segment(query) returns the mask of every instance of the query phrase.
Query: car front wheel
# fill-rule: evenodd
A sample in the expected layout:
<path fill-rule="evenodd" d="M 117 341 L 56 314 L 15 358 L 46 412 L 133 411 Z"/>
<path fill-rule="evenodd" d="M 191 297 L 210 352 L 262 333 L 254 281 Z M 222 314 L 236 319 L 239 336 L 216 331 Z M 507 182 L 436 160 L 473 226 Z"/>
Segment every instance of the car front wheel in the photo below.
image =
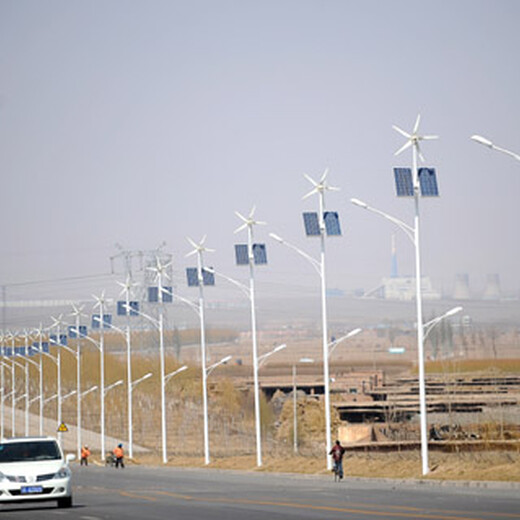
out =
<path fill-rule="evenodd" d="M 72 496 L 68 496 L 70 497 L 64 497 L 57 500 L 57 504 L 59 508 L 68 508 L 72 507 Z"/>

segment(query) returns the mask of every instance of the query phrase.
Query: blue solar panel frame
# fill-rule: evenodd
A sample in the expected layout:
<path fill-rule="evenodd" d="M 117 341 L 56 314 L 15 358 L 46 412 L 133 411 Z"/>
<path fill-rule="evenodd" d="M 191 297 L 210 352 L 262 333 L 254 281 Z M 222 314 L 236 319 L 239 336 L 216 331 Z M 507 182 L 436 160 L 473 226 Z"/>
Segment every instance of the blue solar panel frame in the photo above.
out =
<path fill-rule="evenodd" d="M 197 287 L 199 286 L 198 273 L 198 269 L 193 267 L 186 268 L 187 283 L 189 287 Z"/>
<path fill-rule="evenodd" d="M 304 222 L 305 232 L 307 236 L 320 236 L 321 234 L 319 224 L 318 213 L 314 212 L 303 212 L 303 218 Z"/>
<path fill-rule="evenodd" d="M 45 353 L 49 353 L 49 342 L 42 342 L 41 347 L 41 351 Z"/>
<path fill-rule="evenodd" d="M 165 303 L 172 303 L 173 301 L 173 287 L 171 286 L 162 286 L 161 290 L 162 294 L 162 302 Z"/>
<path fill-rule="evenodd" d="M 338 213 L 333 211 L 325 211 L 324 214 L 324 220 L 326 231 L 328 236 L 341 236 L 341 230 Z"/>
<path fill-rule="evenodd" d="M 202 272 L 203 284 L 206 286 L 214 286 L 215 284 L 215 275 L 213 271 L 210 271 L 204 268 L 202 268 Z"/>
<path fill-rule="evenodd" d="M 421 194 L 424 197 L 438 197 L 439 195 L 438 186 L 437 182 L 435 169 L 433 168 L 421 167 L 418 172 Z"/>
<path fill-rule="evenodd" d="M 266 244 L 256 243 L 252 246 L 253 251 L 254 263 L 257 265 L 266 265 L 267 263 Z"/>
<path fill-rule="evenodd" d="M 18 355 L 25 356 L 25 347 L 23 346 L 19 347 L 15 347 L 15 354 Z"/>
<path fill-rule="evenodd" d="M 157 286 L 151 286 L 149 287 L 148 288 L 148 302 L 151 303 L 158 303 L 159 299 L 158 294 L 158 290 Z"/>
<path fill-rule="evenodd" d="M 235 251 L 236 265 L 249 265 L 249 259 L 248 248 L 247 244 L 235 244 Z"/>
<path fill-rule="evenodd" d="M 5 356 L 10 357 L 13 355 L 12 348 L 13 347 L 4 347 L 4 354 Z"/>
<path fill-rule="evenodd" d="M 412 172 L 410 168 L 396 167 L 398 168 L 394 168 L 394 175 L 395 179 L 396 193 L 398 197 L 413 197 L 414 195 L 413 183 L 412 176 Z"/>

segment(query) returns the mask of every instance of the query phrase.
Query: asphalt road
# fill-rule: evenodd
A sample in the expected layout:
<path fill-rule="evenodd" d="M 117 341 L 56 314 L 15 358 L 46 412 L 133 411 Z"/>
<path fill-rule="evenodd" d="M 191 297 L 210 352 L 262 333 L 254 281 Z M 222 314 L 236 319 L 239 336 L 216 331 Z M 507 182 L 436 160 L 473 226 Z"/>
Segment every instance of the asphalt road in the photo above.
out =
<path fill-rule="evenodd" d="M 62 518 L 88 520 L 143 520 L 166 519 L 229 520 L 340 519 L 365 520 L 369 519 L 502 520 L 520 519 L 520 486 L 498 486 L 480 487 L 448 484 L 418 483 L 365 479 L 347 479 L 335 484 L 331 476 L 299 476 L 251 472 L 236 472 L 196 469 L 157 468 L 132 466 L 122 470 L 91 466 L 82 468 L 75 466 L 74 471 L 74 507 L 70 509 L 56 509 L 55 504 L 5 505 L 0 507 L 0 517 L 24 520 L 58 520 Z"/>

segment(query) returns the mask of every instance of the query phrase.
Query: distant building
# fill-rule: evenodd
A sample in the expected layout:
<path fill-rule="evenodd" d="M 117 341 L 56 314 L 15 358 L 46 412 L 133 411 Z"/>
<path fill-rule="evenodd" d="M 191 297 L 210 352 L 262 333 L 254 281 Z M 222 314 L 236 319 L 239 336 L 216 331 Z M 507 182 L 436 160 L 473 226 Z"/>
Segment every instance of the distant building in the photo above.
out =
<path fill-rule="evenodd" d="M 416 276 L 398 276 L 396 248 L 395 245 L 395 236 L 392 234 L 391 253 L 391 276 L 383 278 L 380 285 L 374 289 L 365 293 L 363 297 L 372 297 L 390 300 L 410 301 L 415 299 L 416 291 Z M 421 279 L 421 295 L 424 300 L 436 300 L 441 298 L 441 294 L 433 289 L 431 281 L 429 277 L 423 276 Z"/>

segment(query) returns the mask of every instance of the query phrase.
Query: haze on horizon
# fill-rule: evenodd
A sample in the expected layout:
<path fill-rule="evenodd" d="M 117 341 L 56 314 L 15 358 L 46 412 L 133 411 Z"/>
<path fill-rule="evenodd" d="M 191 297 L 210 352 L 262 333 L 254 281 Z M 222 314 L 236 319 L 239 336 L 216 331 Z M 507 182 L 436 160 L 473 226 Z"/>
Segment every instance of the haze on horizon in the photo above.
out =
<path fill-rule="evenodd" d="M 391 271 L 391 236 L 395 233 L 400 274 L 414 275 L 413 249 L 404 235 L 384 220 L 350 204 L 353 196 L 408 222 L 413 222 L 413 202 L 396 198 L 392 167 L 411 165 L 411 153 L 393 157 L 404 141 L 391 125 L 410 131 L 419 112 L 422 117 L 420 131 L 441 137 L 422 146 L 427 165 L 436 168 L 441 197 L 421 202 L 423 272 L 439 292 L 450 292 L 457 273 L 468 273 L 473 291 L 482 291 L 487 274 L 499 273 L 504 295 L 519 296 L 520 162 L 471 142 L 471 134 L 482 134 L 504 147 L 520 153 L 520 72 L 517 66 L 519 3 L 511 0 L 497 2 L 460 0 L 448 4 L 398 0 L 393 2 L 313 1 L 138 1 L 86 2 L 3 0 L 0 4 L 0 166 L 2 185 L 0 261 L 0 285 L 19 284 L 15 298 L 89 296 L 104 288 L 96 276 L 110 272 L 109 257 L 117 254 L 116 242 L 131 250 L 151 250 L 166 242 L 165 251 L 174 254 L 176 282 L 185 284 L 183 270 L 193 262 L 186 236 L 198 240 L 207 234 L 207 245 L 217 251 L 207 255 L 207 263 L 236 278 L 248 274 L 234 265 L 233 244 L 246 241 L 246 233 L 232 233 L 241 223 L 233 211 L 246 214 L 256 205 L 256 217 L 268 224 L 255 229 L 256 242 L 266 242 L 269 262 L 259 275 L 259 292 L 308 294 L 318 284 L 314 271 L 306 262 L 267 237 L 274 232 L 317 256 L 318 243 L 304 236 L 301 212 L 318 210 L 316 197 L 301 199 L 312 187 L 302 174 L 317 178 L 329 167 L 329 183 L 342 189 L 326 194 L 327 209 L 339 212 L 344 236 L 327 240 L 328 286 L 349 291 L 372 288 Z M 55 284 L 25 284 L 41 280 L 56 280 Z"/>

